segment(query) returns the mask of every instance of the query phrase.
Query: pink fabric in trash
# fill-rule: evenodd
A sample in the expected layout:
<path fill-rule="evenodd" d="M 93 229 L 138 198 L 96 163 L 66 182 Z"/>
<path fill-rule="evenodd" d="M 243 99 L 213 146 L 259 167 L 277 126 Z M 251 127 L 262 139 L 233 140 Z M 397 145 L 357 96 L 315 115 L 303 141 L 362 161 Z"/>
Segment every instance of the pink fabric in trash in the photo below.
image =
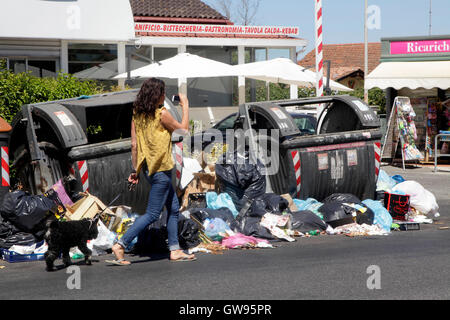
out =
<path fill-rule="evenodd" d="M 52 190 L 53 188 L 57 193 L 59 198 L 64 205 L 68 205 L 72 207 L 73 203 L 70 198 L 67 194 L 62 183 L 62 180 L 60 180 L 52 186 Z"/>
<path fill-rule="evenodd" d="M 234 235 L 226 238 L 222 240 L 222 245 L 228 248 L 232 249 L 238 247 L 244 246 L 250 243 L 255 245 L 261 242 L 266 243 L 270 243 L 266 240 L 260 239 L 250 236 L 246 236 L 240 233 L 238 233 Z"/>

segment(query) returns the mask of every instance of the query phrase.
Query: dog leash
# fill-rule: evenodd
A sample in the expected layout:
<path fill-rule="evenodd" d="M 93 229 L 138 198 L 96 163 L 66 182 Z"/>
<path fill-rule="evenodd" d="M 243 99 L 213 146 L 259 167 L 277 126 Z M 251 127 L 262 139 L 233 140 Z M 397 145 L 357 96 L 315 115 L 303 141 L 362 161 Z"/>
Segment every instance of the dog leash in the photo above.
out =
<path fill-rule="evenodd" d="M 121 195 L 121 193 L 117 195 L 102 211 L 97 214 L 96 215 L 93 220 L 94 221 L 98 219 L 104 211 L 112 205 Z"/>

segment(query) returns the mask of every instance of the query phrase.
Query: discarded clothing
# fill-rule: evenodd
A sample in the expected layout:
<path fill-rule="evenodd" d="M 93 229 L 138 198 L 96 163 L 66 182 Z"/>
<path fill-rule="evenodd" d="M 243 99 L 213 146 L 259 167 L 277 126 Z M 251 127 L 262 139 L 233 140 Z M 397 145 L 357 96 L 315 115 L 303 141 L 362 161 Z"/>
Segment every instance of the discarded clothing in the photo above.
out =
<path fill-rule="evenodd" d="M 273 248 L 269 243 L 267 240 L 259 239 L 254 237 L 248 236 L 246 236 L 240 233 L 237 233 L 234 235 L 226 238 L 222 240 L 222 245 L 226 247 L 231 249 L 242 248 L 253 248 L 257 247 L 264 248 Z"/>

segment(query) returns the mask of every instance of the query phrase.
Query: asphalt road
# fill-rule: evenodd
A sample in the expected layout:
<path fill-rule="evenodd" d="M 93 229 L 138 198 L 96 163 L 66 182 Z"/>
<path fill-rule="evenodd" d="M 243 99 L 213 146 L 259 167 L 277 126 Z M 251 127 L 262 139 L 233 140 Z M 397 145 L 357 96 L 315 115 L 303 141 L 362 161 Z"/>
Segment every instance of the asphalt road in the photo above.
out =
<path fill-rule="evenodd" d="M 337 236 L 320 236 L 308 238 L 300 238 L 294 243 L 277 243 L 276 249 L 242 250 L 230 250 L 221 255 L 197 254 L 198 261 L 177 263 L 171 262 L 165 257 L 146 257 L 128 256 L 135 263 L 127 267 L 108 266 L 103 260 L 111 259 L 111 255 L 98 257 L 92 266 L 79 265 L 81 278 L 80 289 L 68 289 L 67 283 L 74 283 L 65 269 L 50 273 L 44 271 L 44 262 L 10 264 L 1 260 L 0 266 L 6 266 L 0 272 L 0 299 L 150 299 L 155 300 L 166 299 L 173 300 L 186 299 L 215 300 L 244 299 L 248 300 L 339 299 L 450 299 L 450 267 L 450 229 L 439 231 L 439 227 L 450 226 L 450 172 L 432 173 L 432 169 L 426 168 L 402 170 L 390 167 L 382 167 L 390 174 L 400 174 L 409 180 L 415 180 L 434 193 L 440 207 L 441 218 L 439 224 L 423 225 L 420 231 L 394 232 L 388 236 L 355 237 Z M 368 273 L 368 266 L 379 266 L 381 289 L 368 290 L 367 283 L 372 273 Z"/>

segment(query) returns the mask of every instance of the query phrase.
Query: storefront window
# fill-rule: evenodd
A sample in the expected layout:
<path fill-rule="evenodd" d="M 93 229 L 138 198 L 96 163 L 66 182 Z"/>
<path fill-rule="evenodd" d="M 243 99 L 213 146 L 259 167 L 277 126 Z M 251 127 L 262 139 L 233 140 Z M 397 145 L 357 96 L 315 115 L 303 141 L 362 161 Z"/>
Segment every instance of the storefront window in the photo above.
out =
<path fill-rule="evenodd" d="M 127 58 L 127 71 L 132 71 L 140 68 L 152 63 L 152 46 L 142 46 L 137 49 L 135 45 L 126 46 Z M 132 88 L 140 88 L 145 79 L 131 79 L 126 81 L 126 85 Z"/>
<path fill-rule="evenodd" d="M 117 59 L 117 45 L 113 44 L 108 45 L 90 44 L 70 44 L 68 48 L 69 64 L 69 73 L 74 74 L 90 69 L 93 71 L 95 70 L 90 68 L 101 67 L 102 63 L 103 64 Z"/>
<path fill-rule="evenodd" d="M 26 60 L 24 59 L 9 59 L 9 68 L 12 72 L 17 73 L 25 72 L 26 70 Z"/>
<path fill-rule="evenodd" d="M 33 76 L 40 77 L 56 77 L 57 61 L 55 60 L 30 60 L 30 58 L 25 58 L 5 57 L 0 59 L 0 68 L 7 68 L 15 73 L 30 72 Z"/>
<path fill-rule="evenodd" d="M 178 54 L 178 49 L 176 48 L 154 48 L 154 55 L 153 59 L 156 61 L 159 61 L 167 59 L 173 57 Z"/>
<path fill-rule="evenodd" d="M 56 61 L 34 60 L 28 60 L 28 69 L 31 73 L 33 75 L 37 77 L 56 77 Z"/>

